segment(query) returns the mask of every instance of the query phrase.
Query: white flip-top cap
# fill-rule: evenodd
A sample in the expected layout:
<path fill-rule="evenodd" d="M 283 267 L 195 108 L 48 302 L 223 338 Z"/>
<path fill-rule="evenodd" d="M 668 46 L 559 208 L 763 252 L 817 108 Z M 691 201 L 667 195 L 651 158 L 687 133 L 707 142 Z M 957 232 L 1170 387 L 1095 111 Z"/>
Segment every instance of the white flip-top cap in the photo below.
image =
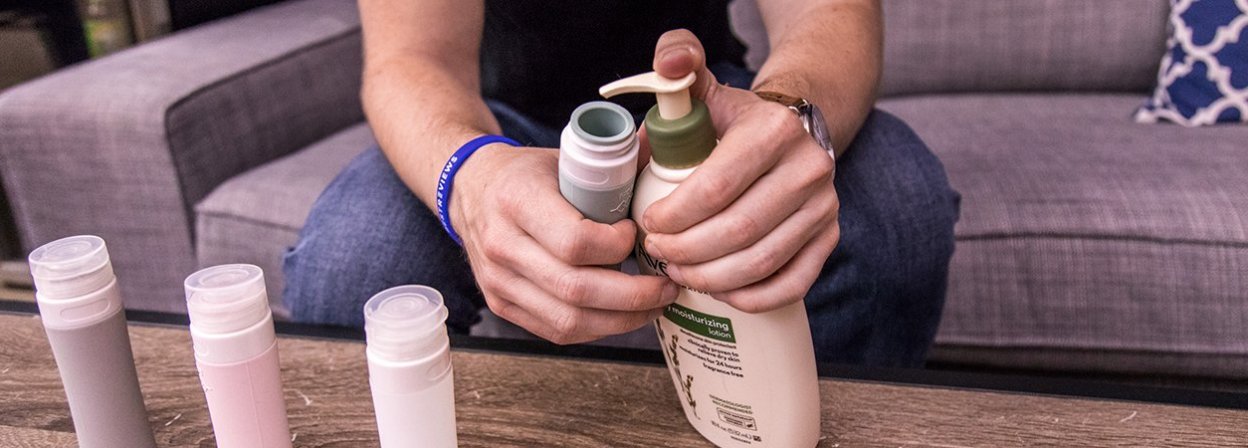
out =
<path fill-rule="evenodd" d="M 64 238 L 46 244 L 33 251 L 28 258 L 32 275 L 40 300 L 62 300 L 82 296 L 102 289 L 115 279 L 105 241 L 96 235 L 82 235 Z"/>
<path fill-rule="evenodd" d="M 190 324 L 198 331 L 210 334 L 218 334 L 229 333 L 246 329 L 264 320 L 270 313 L 262 269 L 256 266 L 247 264 L 231 264 L 205 268 L 190 275 L 184 282 Z"/>
<path fill-rule="evenodd" d="M 443 302 L 443 297 L 436 289 L 421 285 L 404 285 L 382 291 L 370 298 L 364 306 L 367 349 L 392 361 L 403 361 L 419 359 L 438 351 L 446 334 L 444 323 L 449 313 Z"/>

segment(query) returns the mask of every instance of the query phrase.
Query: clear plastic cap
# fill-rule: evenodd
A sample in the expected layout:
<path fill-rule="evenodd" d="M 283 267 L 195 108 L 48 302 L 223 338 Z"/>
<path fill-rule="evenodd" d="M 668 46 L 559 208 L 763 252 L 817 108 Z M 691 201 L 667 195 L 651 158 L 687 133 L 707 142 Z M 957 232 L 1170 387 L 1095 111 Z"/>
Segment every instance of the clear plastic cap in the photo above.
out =
<path fill-rule="evenodd" d="M 62 300 L 82 296 L 102 289 L 115 279 L 106 245 L 101 237 L 90 235 L 81 235 L 60 239 L 46 244 L 34 250 L 29 256 L 30 270 L 37 290 L 41 300 Z"/>
<path fill-rule="evenodd" d="M 218 334 L 228 333 L 246 329 L 264 320 L 271 313 L 268 302 L 263 273 L 259 267 L 247 264 L 231 264 L 205 268 L 190 275 L 184 282 L 189 317 L 192 326 L 203 333 Z"/>
<path fill-rule="evenodd" d="M 376 294 L 365 303 L 364 310 L 367 349 L 392 361 L 403 361 L 419 359 L 437 351 L 442 346 L 439 342 L 446 337 L 445 323 L 448 313 L 443 301 L 443 297 L 436 289 L 421 285 L 405 285 L 388 289 Z"/>

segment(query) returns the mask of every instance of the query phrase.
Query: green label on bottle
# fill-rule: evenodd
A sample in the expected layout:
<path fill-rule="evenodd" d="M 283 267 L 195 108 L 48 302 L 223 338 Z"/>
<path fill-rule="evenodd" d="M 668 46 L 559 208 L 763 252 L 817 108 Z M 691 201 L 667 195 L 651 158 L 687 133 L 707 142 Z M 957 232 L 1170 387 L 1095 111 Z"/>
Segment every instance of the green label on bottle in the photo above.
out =
<path fill-rule="evenodd" d="M 716 340 L 731 343 L 736 343 L 731 321 L 727 318 L 715 316 L 695 311 L 677 304 L 671 304 L 664 311 L 664 317 L 675 324 L 693 333 Z"/>

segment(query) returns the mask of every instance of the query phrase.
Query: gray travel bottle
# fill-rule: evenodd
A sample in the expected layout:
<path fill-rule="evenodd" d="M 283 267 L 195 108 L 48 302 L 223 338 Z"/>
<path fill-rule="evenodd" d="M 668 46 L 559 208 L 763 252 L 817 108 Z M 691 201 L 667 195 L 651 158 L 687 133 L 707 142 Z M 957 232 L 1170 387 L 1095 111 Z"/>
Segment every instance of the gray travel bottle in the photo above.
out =
<path fill-rule="evenodd" d="M 560 193 L 586 217 L 598 222 L 610 224 L 628 217 L 637 169 L 639 142 L 632 116 L 625 108 L 610 102 L 597 101 L 584 104 L 575 109 L 568 124 L 562 132 L 558 167 Z"/>
<path fill-rule="evenodd" d="M 83 448 L 147 448 L 156 446 L 149 424 L 138 381 L 121 298 L 104 241 L 97 236 L 73 236 L 49 243 L 31 252 L 29 259 L 42 321 L 64 386 L 79 446 Z"/>

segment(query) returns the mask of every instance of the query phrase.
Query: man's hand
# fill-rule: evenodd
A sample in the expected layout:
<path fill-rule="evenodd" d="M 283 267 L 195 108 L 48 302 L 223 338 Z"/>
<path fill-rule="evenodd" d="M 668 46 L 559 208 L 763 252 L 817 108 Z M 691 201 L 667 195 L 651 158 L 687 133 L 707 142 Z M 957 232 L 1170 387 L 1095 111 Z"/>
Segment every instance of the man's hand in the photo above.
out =
<path fill-rule="evenodd" d="M 492 312 L 550 341 L 561 344 L 579 343 L 633 330 L 657 318 L 663 307 L 674 301 L 680 288 L 669 280 L 654 276 L 632 276 L 599 266 L 620 263 L 631 253 L 637 232 L 632 220 L 624 220 L 608 226 L 585 218 L 559 194 L 557 182 L 557 151 L 539 148 L 511 148 L 496 144 L 482 148 L 468 161 L 457 176 L 451 204 L 452 222 L 461 236 L 477 281 Z"/>
<path fill-rule="evenodd" d="M 761 99 L 751 92 L 718 84 L 706 66 L 703 47 L 693 34 L 683 29 L 664 33 L 656 47 L 654 69 L 664 77 L 679 78 L 693 72 L 698 75 L 690 94 L 707 102 L 720 142 L 706 161 L 668 197 L 653 204 L 641 219 L 648 234 L 644 245 L 649 253 L 668 262 L 667 273 L 675 282 L 710 293 L 714 297 L 746 312 L 770 311 L 803 299 L 839 240 L 837 217 L 839 203 L 832 182 L 834 162 L 807 132 L 793 112 L 779 104 Z"/>

